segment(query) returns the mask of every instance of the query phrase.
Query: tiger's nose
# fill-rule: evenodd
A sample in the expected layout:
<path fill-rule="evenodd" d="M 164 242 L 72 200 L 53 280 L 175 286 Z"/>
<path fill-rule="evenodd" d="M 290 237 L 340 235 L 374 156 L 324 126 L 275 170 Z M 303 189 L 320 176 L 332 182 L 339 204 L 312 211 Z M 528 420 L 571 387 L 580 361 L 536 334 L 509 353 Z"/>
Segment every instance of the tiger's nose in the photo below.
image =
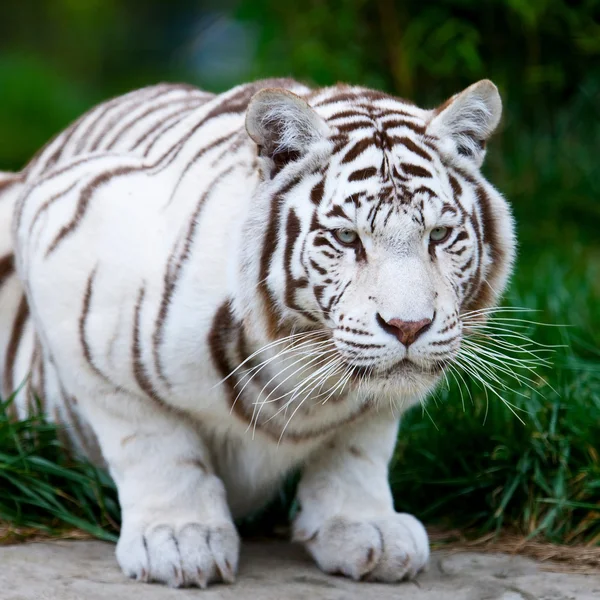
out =
<path fill-rule="evenodd" d="M 396 318 L 386 321 L 377 313 L 377 321 L 384 330 L 394 336 L 403 344 L 408 347 L 415 342 L 417 338 L 427 331 L 431 326 L 433 319 L 426 318 L 416 321 L 406 321 Z"/>

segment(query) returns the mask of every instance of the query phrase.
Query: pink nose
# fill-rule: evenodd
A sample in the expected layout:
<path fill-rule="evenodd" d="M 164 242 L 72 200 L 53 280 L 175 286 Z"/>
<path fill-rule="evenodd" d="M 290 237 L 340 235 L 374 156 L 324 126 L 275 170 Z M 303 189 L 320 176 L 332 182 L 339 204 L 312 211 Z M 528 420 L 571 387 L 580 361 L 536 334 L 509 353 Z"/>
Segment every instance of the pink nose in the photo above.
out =
<path fill-rule="evenodd" d="M 398 340 L 407 347 L 414 343 L 417 338 L 430 328 L 433 319 L 422 319 L 418 321 L 404 321 L 398 318 L 394 318 L 386 322 L 377 314 L 380 325 L 389 333 L 397 337 Z"/>

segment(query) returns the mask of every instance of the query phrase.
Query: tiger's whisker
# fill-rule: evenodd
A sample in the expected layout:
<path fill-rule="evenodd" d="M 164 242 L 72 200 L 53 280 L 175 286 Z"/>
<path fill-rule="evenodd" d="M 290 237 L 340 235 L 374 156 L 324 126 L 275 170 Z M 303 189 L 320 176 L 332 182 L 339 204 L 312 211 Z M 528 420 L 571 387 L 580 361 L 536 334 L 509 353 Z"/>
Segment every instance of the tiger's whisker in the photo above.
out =
<path fill-rule="evenodd" d="M 254 352 L 232 370 L 229 374 L 214 385 L 211 389 L 217 387 L 231 377 L 249 361 L 259 354 L 291 340 L 300 339 L 307 337 L 322 335 L 326 333 L 320 330 L 313 332 L 305 332 L 297 334 L 293 334 L 284 338 L 278 339 L 263 346 Z"/>
<path fill-rule="evenodd" d="M 281 352 L 260 364 L 260 368 L 251 373 L 252 374 L 248 377 L 243 386 L 236 396 L 233 402 L 231 407 L 231 411 L 233 411 L 238 400 L 246 388 L 252 381 L 260 371 L 268 366 L 272 362 L 285 354 L 289 354 L 288 350 L 282 350 Z M 317 346 L 321 346 L 327 343 L 327 341 L 322 341 L 313 343 Z M 315 348 L 313 347 L 310 352 L 307 353 L 308 356 L 314 356 Z M 241 379 L 239 383 L 237 384 L 241 383 Z"/>
<path fill-rule="evenodd" d="M 331 360 L 329 355 L 335 351 L 331 349 L 326 355 L 320 354 L 310 360 L 308 364 L 302 365 L 298 368 L 283 381 L 278 384 L 263 400 L 258 400 L 253 403 L 254 407 L 253 414 L 248 429 L 252 426 L 252 422 L 254 421 L 253 435 L 262 409 L 266 404 L 277 401 L 283 398 L 292 392 L 288 392 L 281 395 L 274 399 L 269 400 L 272 394 L 289 379 L 294 376 L 305 371 L 306 369 L 310 368 L 313 363 L 317 362 L 317 364 Z M 276 374 L 268 383 L 264 385 L 258 395 L 258 399 L 267 387 L 269 383 L 278 377 L 285 369 L 283 369 Z M 292 366 L 300 361 L 295 361 Z"/>

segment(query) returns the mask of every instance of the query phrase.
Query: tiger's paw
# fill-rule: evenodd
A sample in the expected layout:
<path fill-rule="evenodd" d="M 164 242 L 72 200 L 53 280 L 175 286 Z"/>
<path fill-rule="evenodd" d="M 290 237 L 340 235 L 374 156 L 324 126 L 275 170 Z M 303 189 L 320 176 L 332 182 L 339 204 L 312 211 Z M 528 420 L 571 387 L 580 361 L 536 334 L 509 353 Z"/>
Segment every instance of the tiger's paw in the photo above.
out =
<path fill-rule="evenodd" d="M 213 582 L 233 583 L 237 569 L 240 543 L 238 535 L 233 524 L 225 522 L 215 525 L 207 525 L 197 522 L 188 522 L 178 526 L 166 523 L 152 523 L 145 526 L 124 524 L 116 550 L 117 559 L 124 573 L 130 577 L 143 582 L 159 582 L 175 588 L 194 586 L 205 588 Z"/>
<path fill-rule="evenodd" d="M 311 537 L 305 541 L 305 545 L 321 569 L 327 573 L 344 575 L 356 580 L 395 582 L 413 578 L 426 567 L 429 556 L 429 546 L 427 534 L 422 524 L 414 516 L 404 513 L 393 513 L 387 516 L 361 521 L 338 517 L 331 518 Z M 301 535 L 296 536 L 301 541 Z"/>

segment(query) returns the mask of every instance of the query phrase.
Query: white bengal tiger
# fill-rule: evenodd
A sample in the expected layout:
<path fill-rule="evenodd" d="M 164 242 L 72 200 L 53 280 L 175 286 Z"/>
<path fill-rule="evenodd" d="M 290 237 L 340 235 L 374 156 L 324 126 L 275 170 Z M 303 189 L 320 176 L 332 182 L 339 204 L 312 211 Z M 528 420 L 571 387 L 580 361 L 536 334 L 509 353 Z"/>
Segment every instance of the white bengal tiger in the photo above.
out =
<path fill-rule="evenodd" d="M 305 545 L 323 571 L 388 582 L 414 577 L 427 563 L 429 551 L 426 530 L 413 516 L 395 512 L 387 476 L 402 411 L 424 399 L 460 350 L 464 312 L 493 306 L 506 285 L 514 255 L 513 223 L 507 203 L 480 173 L 486 142 L 500 120 L 501 102 L 495 85 L 483 80 L 430 111 L 377 91 L 344 85 L 314 90 L 291 80 L 268 80 L 240 86 L 218 96 L 180 85 L 158 85 L 125 95 L 94 108 L 48 144 L 20 174 L 5 174 L 0 181 L 0 317 L 3 396 L 20 387 L 13 409 L 22 418 L 37 395 L 50 418 L 65 425 L 73 449 L 107 465 L 117 485 L 124 518 L 116 553 L 124 573 L 137 579 L 183 586 L 234 581 L 240 543 L 232 520 L 262 507 L 289 471 L 302 468 L 293 538 Z"/>

